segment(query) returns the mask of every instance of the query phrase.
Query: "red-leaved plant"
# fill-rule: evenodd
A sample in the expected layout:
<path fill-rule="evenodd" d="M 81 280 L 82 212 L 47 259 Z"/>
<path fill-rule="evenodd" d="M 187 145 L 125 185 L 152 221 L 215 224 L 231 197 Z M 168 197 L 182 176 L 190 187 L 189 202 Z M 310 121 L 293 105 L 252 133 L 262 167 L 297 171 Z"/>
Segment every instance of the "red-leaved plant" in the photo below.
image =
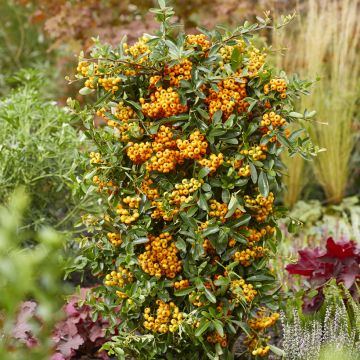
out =
<path fill-rule="evenodd" d="M 94 322 L 91 317 L 91 308 L 87 305 L 80 306 L 79 302 L 85 299 L 88 289 L 82 288 L 79 295 L 73 295 L 65 305 L 63 309 L 66 318 L 56 324 L 53 331 L 52 340 L 54 344 L 54 353 L 50 360 L 70 360 L 84 354 L 104 360 L 110 359 L 105 352 L 99 352 L 100 347 L 108 340 L 105 334 L 105 330 L 108 326 L 108 322 L 105 321 L 100 317 Z M 41 319 L 38 319 L 36 314 L 37 304 L 31 301 L 27 301 L 22 304 L 18 316 L 16 325 L 13 333 L 15 338 L 19 340 L 29 347 L 36 347 L 39 341 L 33 335 L 31 330 L 32 328 L 30 322 L 36 318 L 41 324 Z"/>
<path fill-rule="evenodd" d="M 286 270 L 293 275 L 300 275 L 307 278 L 310 289 L 318 290 L 318 294 L 312 298 L 306 297 L 304 300 L 304 310 L 313 311 L 317 310 L 321 305 L 323 301 L 323 295 L 322 290 L 324 285 L 332 278 L 336 279 L 337 283 L 342 283 L 350 292 L 354 297 L 358 296 L 358 292 L 356 291 L 357 283 L 360 279 L 360 248 L 354 241 L 343 241 L 335 242 L 332 238 L 328 238 L 326 244 L 326 250 L 321 250 L 320 248 L 310 249 L 309 248 L 299 251 L 299 259 L 297 263 L 286 266 Z"/>

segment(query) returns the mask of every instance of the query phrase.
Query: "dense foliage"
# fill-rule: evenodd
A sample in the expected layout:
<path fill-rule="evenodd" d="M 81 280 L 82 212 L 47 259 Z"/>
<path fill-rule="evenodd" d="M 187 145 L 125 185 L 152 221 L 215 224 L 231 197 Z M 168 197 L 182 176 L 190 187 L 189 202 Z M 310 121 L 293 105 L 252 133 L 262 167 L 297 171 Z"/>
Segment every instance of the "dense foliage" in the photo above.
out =
<path fill-rule="evenodd" d="M 31 199 L 31 206 L 27 209 L 25 225 L 37 228 L 41 225 L 48 224 L 59 226 L 69 225 L 78 215 L 78 210 L 84 203 L 78 203 L 71 191 L 76 187 L 76 174 L 81 165 L 81 158 L 79 154 L 80 140 L 77 132 L 71 125 L 71 116 L 54 102 L 47 99 L 40 91 L 41 87 L 45 80 L 40 72 L 30 70 L 20 72 L 12 78 L 21 84 L 6 97 L 0 99 L 0 123 L 1 127 L 0 140 L 1 147 L 0 156 L 0 202 L 5 203 L 10 195 L 21 184 L 29 194 Z"/>
<path fill-rule="evenodd" d="M 92 178 L 89 190 L 98 191 L 104 215 L 100 217 L 89 214 L 84 221 L 92 235 L 83 241 L 83 259 L 87 259 L 94 274 L 104 278 L 104 285 L 97 289 L 104 302 L 94 301 L 94 308 L 111 319 L 122 318 L 118 334 L 105 348 L 122 358 L 127 354 L 140 358 L 158 358 L 192 352 L 196 358 L 232 359 L 231 349 L 241 331 L 242 340 L 253 356 L 265 356 L 269 351 L 267 329 L 277 321 L 275 278 L 267 265 L 269 256 L 275 253 L 277 239 L 282 237 L 276 226 L 275 196 L 281 189 L 281 176 L 284 169 L 278 155 L 287 148 L 292 155 L 299 153 L 306 158 L 316 151 L 307 137 L 299 138 L 303 130 L 290 133 L 287 124 L 303 117 L 311 117 L 309 113 L 300 114 L 293 111 L 293 100 L 307 90 L 309 83 L 277 74 L 266 62 L 266 51 L 257 49 L 250 41 L 253 32 L 269 26 L 270 19 L 259 19 L 259 24 L 246 24 L 231 31 L 222 28 L 196 35 L 186 35 L 171 25 L 172 10 L 160 1 L 161 8 L 152 10 L 161 24 L 158 35 L 144 36 L 131 46 L 123 40 L 116 48 L 97 43 L 89 58 L 80 57 L 78 78 L 86 80 L 80 94 L 96 94 L 96 102 L 82 110 L 74 99 L 67 102 L 83 120 L 87 135 L 94 141 L 94 151 L 90 153 L 91 170 L 84 179 Z M 94 115 L 99 118 L 94 124 Z"/>

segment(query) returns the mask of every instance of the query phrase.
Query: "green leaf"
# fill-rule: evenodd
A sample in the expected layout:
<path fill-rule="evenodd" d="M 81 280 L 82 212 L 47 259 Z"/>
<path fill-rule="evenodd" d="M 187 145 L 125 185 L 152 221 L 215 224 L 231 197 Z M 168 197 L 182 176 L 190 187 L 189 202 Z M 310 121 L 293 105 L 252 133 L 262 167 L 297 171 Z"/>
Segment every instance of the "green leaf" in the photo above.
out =
<path fill-rule="evenodd" d="M 91 89 L 87 87 L 84 87 L 79 90 L 79 94 L 84 95 L 88 95 L 94 92 L 96 90 L 92 89 Z"/>
<path fill-rule="evenodd" d="M 269 275 L 260 274 L 258 275 L 254 275 L 246 279 L 248 281 L 257 281 L 262 282 L 260 281 L 274 280 L 274 277 Z"/>
<path fill-rule="evenodd" d="M 206 288 L 204 289 L 205 291 L 205 295 L 210 302 L 215 303 L 216 303 L 216 299 L 215 295 L 208 289 Z"/>
<path fill-rule="evenodd" d="M 215 327 L 215 329 L 221 337 L 224 336 L 224 332 L 223 325 L 221 322 L 222 321 L 217 320 L 213 320 L 212 322 L 214 327 Z"/>
<path fill-rule="evenodd" d="M 164 9 L 166 6 L 166 1 L 164 0 L 158 0 L 159 7 L 162 9 Z"/>
<path fill-rule="evenodd" d="M 222 196 L 221 194 L 222 200 L 223 202 L 227 204 L 229 203 L 230 199 L 230 193 L 228 189 L 223 189 L 222 192 Z"/>
<path fill-rule="evenodd" d="M 215 225 L 216 226 L 211 226 L 205 229 L 202 233 L 203 237 L 207 237 L 209 235 L 214 234 L 220 231 L 219 226 Z"/>
<path fill-rule="evenodd" d="M 174 295 L 177 296 L 184 296 L 192 292 L 195 288 L 193 285 L 192 287 L 190 287 L 182 289 L 175 291 L 174 290 Z"/>
<path fill-rule="evenodd" d="M 205 211 L 209 211 L 209 207 L 206 199 L 203 194 L 200 194 L 199 199 L 197 203 L 197 204 L 200 208 L 201 209 Z"/>
<path fill-rule="evenodd" d="M 268 345 L 270 349 L 274 354 L 278 356 L 285 357 L 286 355 L 285 351 L 279 348 L 274 345 L 268 344 L 270 345 Z"/>
<path fill-rule="evenodd" d="M 253 163 L 250 162 L 249 164 L 250 168 L 251 178 L 254 184 L 258 183 L 257 182 L 257 172 L 256 168 Z"/>
<path fill-rule="evenodd" d="M 205 183 L 202 185 L 202 189 L 206 192 L 210 192 L 211 191 L 211 187 L 210 184 Z"/>
<path fill-rule="evenodd" d="M 149 242 L 149 239 L 146 237 L 140 237 L 136 239 L 131 243 L 134 245 L 143 244 Z"/>
<path fill-rule="evenodd" d="M 231 69 L 235 72 L 238 70 L 242 63 L 242 55 L 239 49 L 240 48 L 235 47 L 231 55 L 230 64 L 231 62 Z"/>
<path fill-rule="evenodd" d="M 221 110 L 217 110 L 214 114 L 212 118 L 212 123 L 215 124 L 221 123 L 222 115 L 223 114 Z"/>
<path fill-rule="evenodd" d="M 258 179 L 258 184 L 260 192 L 263 197 L 267 197 L 269 193 L 269 184 L 267 176 L 265 173 L 266 172 L 261 171 L 259 176 Z"/>
<path fill-rule="evenodd" d="M 303 114 L 296 112 L 290 112 L 289 115 L 290 117 L 297 118 L 303 118 Z"/>
<path fill-rule="evenodd" d="M 198 178 L 201 179 L 205 177 L 210 173 L 210 169 L 208 167 L 204 167 L 199 171 L 198 176 Z"/>
<path fill-rule="evenodd" d="M 230 201 L 228 207 L 228 211 L 226 215 L 225 214 L 225 218 L 228 218 L 232 216 L 235 211 L 240 205 L 236 196 L 234 195 L 232 195 L 230 199 Z"/>
<path fill-rule="evenodd" d="M 178 240 L 176 242 L 176 247 L 180 250 L 184 252 L 186 252 L 186 243 L 182 238 L 178 238 Z"/>
<path fill-rule="evenodd" d="M 209 120 L 209 115 L 206 111 L 199 107 L 195 109 L 197 110 L 197 111 L 201 116 L 203 118 L 206 120 Z"/>
<path fill-rule="evenodd" d="M 240 217 L 240 218 L 236 220 L 232 223 L 232 227 L 238 227 L 242 225 L 247 225 L 251 219 L 251 215 L 247 214 L 244 215 Z"/>
<path fill-rule="evenodd" d="M 209 320 L 205 319 L 204 318 L 204 322 L 200 323 L 200 324 L 195 333 L 195 336 L 198 337 L 202 335 L 209 327 L 211 324 L 211 322 Z"/>
<path fill-rule="evenodd" d="M 222 277 L 214 281 L 214 284 L 217 286 L 221 286 L 228 285 L 230 283 L 230 279 L 226 277 Z"/>

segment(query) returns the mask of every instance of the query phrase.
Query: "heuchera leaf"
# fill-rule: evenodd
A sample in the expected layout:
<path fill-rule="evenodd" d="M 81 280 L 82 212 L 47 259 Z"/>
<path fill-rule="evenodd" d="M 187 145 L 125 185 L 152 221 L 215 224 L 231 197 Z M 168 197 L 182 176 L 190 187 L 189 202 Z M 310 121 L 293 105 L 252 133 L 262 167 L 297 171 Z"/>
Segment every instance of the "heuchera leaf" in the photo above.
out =
<path fill-rule="evenodd" d="M 310 249 L 306 249 L 299 251 L 299 259 L 297 263 L 288 265 L 285 269 L 291 274 L 295 274 L 307 277 L 312 289 L 316 289 L 321 290 L 326 282 L 333 278 L 339 283 L 343 283 L 346 288 L 350 290 L 350 293 L 355 294 L 355 281 L 360 278 L 360 248 L 352 241 L 343 241 L 335 242 L 332 238 L 328 238 L 326 244 L 326 251 L 321 251 L 320 248 Z M 318 296 L 310 301 L 305 301 L 306 308 L 310 308 L 315 311 L 315 305 L 318 307 L 323 298 L 320 292 Z"/>
<path fill-rule="evenodd" d="M 331 258 L 344 259 L 348 257 L 355 257 L 360 255 L 360 253 L 359 249 L 356 244 L 352 241 L 345 241 L 337 242 L 337 243 L 331 238 L 330 237 L 327 241 L 326 247 L 327 251 L 325 255 L 322 257 L 327 258 L 325 257 Z"/>

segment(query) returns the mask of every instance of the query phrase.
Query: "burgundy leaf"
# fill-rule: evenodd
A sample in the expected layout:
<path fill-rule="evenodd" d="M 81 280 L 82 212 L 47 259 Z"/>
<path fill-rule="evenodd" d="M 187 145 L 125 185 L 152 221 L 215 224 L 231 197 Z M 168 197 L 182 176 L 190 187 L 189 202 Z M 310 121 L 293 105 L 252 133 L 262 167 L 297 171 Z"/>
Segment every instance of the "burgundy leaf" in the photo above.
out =
<path fill-rule="evenodd" d="M 358 263 L 353 262 L 352 264 L 348 266 L 344 266 L 342 270 L 337 279 L 339 282 L 343 282 L 347 289 L 349 289 L 354 285 L 355 281 L 355 280 L 360 278 L 360 264 Z"/>
<path fill-rule="evenodd" d="M 326 255 L 325 253 L 323 257 L 334 258 L 343 259 L 349 257 L 353 257 L 358 255 L 358 253 L 356 245 L 353 241 L 345 241 L 335 242 L 331 237 L 327 239 L 326 247 L 327 249 Z"/>

